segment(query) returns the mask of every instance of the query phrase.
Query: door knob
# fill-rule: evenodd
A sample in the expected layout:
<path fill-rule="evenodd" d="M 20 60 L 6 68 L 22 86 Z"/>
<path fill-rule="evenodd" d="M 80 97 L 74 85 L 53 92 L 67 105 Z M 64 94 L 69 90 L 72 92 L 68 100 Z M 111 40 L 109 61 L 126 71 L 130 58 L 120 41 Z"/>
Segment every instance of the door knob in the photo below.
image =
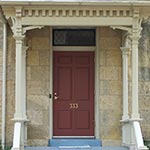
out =
<path fill-rule="evenodd" d="M 59 97 L 58 96 L 54 96 L 54 100 L 58 100 Z"/>
<path fill-rule="evenodd" d="M 57 96 L 57 93 L 54 93 L 54 100 L 58 100 L 59 98 L 59 96 Z"/>

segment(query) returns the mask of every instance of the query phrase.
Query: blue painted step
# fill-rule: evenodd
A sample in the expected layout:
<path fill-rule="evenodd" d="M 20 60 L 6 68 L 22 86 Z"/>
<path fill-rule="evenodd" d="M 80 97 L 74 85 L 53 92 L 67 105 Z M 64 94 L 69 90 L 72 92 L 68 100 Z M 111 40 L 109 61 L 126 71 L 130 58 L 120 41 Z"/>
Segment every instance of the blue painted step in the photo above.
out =
<path fill-rule="evenodd" d="M 91 147 L 87 149 L 82 149 L 84 148 L 78 149 L 73 148 L 69 149 L 65 149 L 64 147 L 64 149 L 57 147 L 50 147 L 46 146 L 38 147 L 39 146 L 35 147 L 37 146 L 33 146 L 31 147 L 25 147 L 25 150 L 129 150 L 129 148 L 123 147 Z"/>
<path fill-rule="evenodd" d="M 100 140 L 94 139 L 53 139 L 49 140 L 49 146 L 53 147 L 68 146 L 87 146 L 94 147 L 98 147 L 102 146 L 102 142 Z"/>

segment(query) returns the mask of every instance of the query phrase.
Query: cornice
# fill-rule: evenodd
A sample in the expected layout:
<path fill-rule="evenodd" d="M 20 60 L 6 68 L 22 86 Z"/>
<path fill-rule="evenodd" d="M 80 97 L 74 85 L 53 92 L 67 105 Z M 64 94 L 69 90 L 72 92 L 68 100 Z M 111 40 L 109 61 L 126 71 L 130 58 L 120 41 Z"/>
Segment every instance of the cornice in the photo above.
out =
<path fill-rule="evenodd" d="M 84 8 L 72 7 L 74 8 L 68 7 L 68 8 L 66 7 L 62 8 L 53 7 L 49 8 L 24 8 L 23 11 L 22 16 L 25 17 L 131 17 L 132 15 L 132 10 L 130 9 L 117 9 L 99 8 Z"/>
<path fill-rule="evenodd" d="M 85 5 L 90 6 L 94 5 L 102 6 L 106 5 L 104 6 L 150 6 L 150 1 L 136 1 L 138 0 L 130 1 L 119 1 L 121 0 L 115 1 L 89 1 L 91 2 L 87 1 L 61 1 L 63 2 L 57 1 L 24 1 L 26 0 L 22 1 L 15 1 L 10 0 L 6 1 L 0 1 L 0 5 L 7 6 L 22 5 L 22 6 L 29 5 L 27 6 L 32 5 L 44 5 L 42 6 L 51 5 L 75 5 L 79 6 L 80 4 L 80 6 Z"/>

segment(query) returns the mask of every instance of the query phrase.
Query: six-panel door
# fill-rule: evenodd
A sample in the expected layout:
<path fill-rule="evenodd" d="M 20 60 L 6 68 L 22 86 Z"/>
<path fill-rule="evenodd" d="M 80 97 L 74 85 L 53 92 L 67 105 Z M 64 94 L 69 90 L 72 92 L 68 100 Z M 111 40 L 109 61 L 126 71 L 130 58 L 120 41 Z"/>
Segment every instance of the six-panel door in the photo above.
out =
<path fill-rule="evenodd" d="M 55 51 L 54 54 L 53 88 L 53 96 L 54 94 L 53 103 L 53 126 L 54 124 L 53 135 L 56 136 L 94 136 L 94 52 L 61 52 Z"/>

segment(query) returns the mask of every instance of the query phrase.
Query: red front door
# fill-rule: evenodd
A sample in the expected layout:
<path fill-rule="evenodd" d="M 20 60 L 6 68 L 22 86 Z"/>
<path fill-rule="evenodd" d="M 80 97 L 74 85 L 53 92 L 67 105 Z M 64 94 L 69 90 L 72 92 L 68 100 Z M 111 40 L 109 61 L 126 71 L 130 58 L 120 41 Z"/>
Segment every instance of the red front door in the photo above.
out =
<path fill-rule="evenodd" d="M 54 75 L 53 73 L 54 82 L 53 84 L 54 88 L 53 93 L 54 91 L 53 108 L 54 127 L 53 131 L 54 131 L 53 135 L 56 136 L 94 136 L 94 52 L 54 52 Z"/>

